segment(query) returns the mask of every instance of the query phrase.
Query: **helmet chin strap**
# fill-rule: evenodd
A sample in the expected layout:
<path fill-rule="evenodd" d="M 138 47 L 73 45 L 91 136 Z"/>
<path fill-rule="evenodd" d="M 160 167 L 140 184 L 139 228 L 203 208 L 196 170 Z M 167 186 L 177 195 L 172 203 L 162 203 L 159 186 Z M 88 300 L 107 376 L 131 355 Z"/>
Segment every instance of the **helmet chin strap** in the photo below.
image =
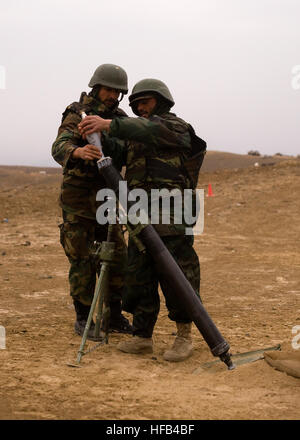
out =
<path fill-rule="evenodd" d="M 98 97 L 99 91 L 101 87 L 101 85 L 96 85 L 96 87 L 95 85 L 89 93 L 89 95 L 98 100 L 99 100 Z"/>
<path fill-rule="evenodd" d="M 122 92 L 121 92 L 121 96 L 119 100 L 118 101 L 119 104 L 123 99 L 124 97 L 124 93 Z"/>

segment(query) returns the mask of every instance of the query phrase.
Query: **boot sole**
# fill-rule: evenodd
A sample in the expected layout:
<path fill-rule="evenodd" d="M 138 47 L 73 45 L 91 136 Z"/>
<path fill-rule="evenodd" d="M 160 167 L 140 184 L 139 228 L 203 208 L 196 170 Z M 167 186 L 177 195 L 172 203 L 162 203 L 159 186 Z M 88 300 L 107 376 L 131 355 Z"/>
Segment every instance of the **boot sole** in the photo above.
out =
<path fill-rule="evenodd" d="M 153 352 L 153 348 L 148 347 L 146 348 L 135 351 L 131 351 L 118 347 L 117 348 L 118 350 L 124 352 L 124 353 L 133 354 L 152 354 Z"/>
<path fill-rule="evenodd" d="M 190 354 L 182 358 L 168 358 L 168 356 L 164 354 L 163 357 L 164 360 L 170 362 L 181 362 L 189 358 L 193 355 L 193 352 L 190 353 Z"/>

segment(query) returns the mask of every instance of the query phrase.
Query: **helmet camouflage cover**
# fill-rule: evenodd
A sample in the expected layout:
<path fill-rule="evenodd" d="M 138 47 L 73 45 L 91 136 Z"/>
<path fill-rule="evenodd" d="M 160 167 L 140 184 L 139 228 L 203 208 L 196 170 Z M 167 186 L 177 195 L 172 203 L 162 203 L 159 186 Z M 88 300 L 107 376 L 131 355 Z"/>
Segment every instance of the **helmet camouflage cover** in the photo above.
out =
<path fill-rule="evenodd" d="M 98 66 L 93 75 L 88 85 L 91 89 L 97 85 L 101 85 L 119 90 L 124 94 L 128 94 L 128 82 L 127 75 L 124 69 L 117 65 L 111 64 L 103 64 Z"/>

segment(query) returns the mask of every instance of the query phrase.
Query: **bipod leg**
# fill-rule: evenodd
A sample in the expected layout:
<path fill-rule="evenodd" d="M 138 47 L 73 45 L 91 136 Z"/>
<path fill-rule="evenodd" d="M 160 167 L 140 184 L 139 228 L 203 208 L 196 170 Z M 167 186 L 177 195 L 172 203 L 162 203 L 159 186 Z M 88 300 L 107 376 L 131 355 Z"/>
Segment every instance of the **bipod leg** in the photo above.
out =
<path fill-rule="evenodd" d="M 101 266 L 101 270 L 97 285 L 97 287 L 99 283 L 99 292 L 100 290 L 99 299 L 97 313 L 96 317 L 95 330 L 95 336 L 98 337 L 100 333 L 100 325 L 102 320 L 103 314 L 104 301 L 105 293 L 107 289 L 108 279 L 108 269 L 109 271 L 108 263 L 104 262 Z M 103 274 L 102 279 L 101 277 L 101 273 Z M 101 279 L 101 285 L 100 282 L 100 277 Z"/>
<path fill-rule="evenodd" d="M 113 243 L 113 230 L 114 226 L 110 223 L 108 227 L 107 239 L 106 243 L 111 243 L 103 245 L 103 250 L 101 256 L 103 260 L 103 265 L 105 265 L 105 275 L 102 280 L 101 293 L 99 298 L 98 309 L 96 320 L 95 329 L 95 336 L 99 336 L 101 321 L 103 325 L 102 327 L 105 333 L 104 339 L 106 344 L 108 344 L 109 330 L 110 313 L 109 298 L 109 272 L 110 264 L 114 256 L 115 243 Z"/>
<path fill-rule="evenodd" d="M 107 300 L 108 288 L 105 293 L 104 304 L 103 321 L 103 329 L 105 334 L 104 339 L 106 344 L 108 344 L 109 333 L 110 315 L 110 308 L 109 303 Z"/>
<path fill-rule="evenodd" d="M 101 287 L 103 283 L 103 279 L 105 278 L 107 271 L 107 264 L 103 263 L 97 283 L 93 299 L 88 318 L 86 324 L 81 343 L 78 353 L 76 362 L 79 364 L 83 355 L 84 355 L 84 347 L 86 343 L 88 332 L 90 328 L 91 323 L 94 312 L 97 302 L 98 299 L 101 292 Z M 96 327 L 95 330 L 96 332 Z"/>

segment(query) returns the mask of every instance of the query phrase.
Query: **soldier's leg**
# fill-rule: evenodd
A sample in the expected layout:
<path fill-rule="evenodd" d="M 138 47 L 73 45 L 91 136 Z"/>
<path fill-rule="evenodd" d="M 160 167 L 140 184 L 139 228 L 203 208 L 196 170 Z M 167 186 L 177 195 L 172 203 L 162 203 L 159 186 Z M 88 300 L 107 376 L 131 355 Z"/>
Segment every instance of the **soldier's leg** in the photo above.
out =
<path fill-rule="evenodd" d="M 119 344 L 118 348 L 122 351 L 130 353 L 141 353 L 152 352 L 152 337 L 154 326 L 156 322 L 160 306 L 160 301 L 158 291 L 158 280 L 153 260 L 149 254 L 142 254 L 131 240 L 129 240 L 128 251 L 128 268 L 126 278 L 126 286 L 123 298 L 123 309 L 133 314 L 133 337 L 131 341 L 127 341 Z"/>
<path fill-rule="evenodd" d="M 77 300 L 86 305 L 89 306 L 92 302 L 95 285 L 96 275 L 94 266 L 89 252 L 89 248 L 93 238 L 93 226 L 92 221 L 64 212 L 63 214 L 64 222 L 60 228 L 61 235 L 60 236 L 61 243 L 70 263 L 69 277 L 70 293 L 73 299 Z"/>
<path fill-rule="evenodd" d="M 169 319 L 176 321 L 177 335 L 171 348 L 164 353 L 164 359 L 168 361 L 175 362 L 183 361 L 192 355 L 193 351 L 191 332 L 192 323 L 189 317 L 186 313 L 173 297 L 172 292 L 162 277 L 160 279 L 162 290 L 166 299 L 166 305 L 169 311 Z M 200 281 L 200 267 L 198 257 L 193 247 L 193 237 L 183 235 L 181 236 L 163 237 L 163 241 L 199 297 Z"/>
<path fill-rule="evenodd" d="M 161 237 L 164 243 L 195 291 L 200 300 L 200 265 L 198 257 L 193 247 L 194 236 L 178 235 L 176 236 L 167 236 Z M 165 297 L 170 319 L 177 322 L 187 323 L 191 321 L 187 314 L 177 302 L 169 287 L 165 281 L 162 274 L 160 274 L 160 282 L 163 293 Z"/>
<path fill-rule="evenodd" d="M 69 213 L 63 212 L 64 223 L 60 227 L 60 240 L 70 264 L 69 277 L 70 293 L 73 299 L 76 315 L 75 329 L 76 333 L 82 335 L 85 327 L 94 293 L 96 274 L 94 266 L 90 256 L 89 249 L 94 233 L 94 228 L 92 222 Z M 87 338 L 93 339 L 93 324 Z"/>

